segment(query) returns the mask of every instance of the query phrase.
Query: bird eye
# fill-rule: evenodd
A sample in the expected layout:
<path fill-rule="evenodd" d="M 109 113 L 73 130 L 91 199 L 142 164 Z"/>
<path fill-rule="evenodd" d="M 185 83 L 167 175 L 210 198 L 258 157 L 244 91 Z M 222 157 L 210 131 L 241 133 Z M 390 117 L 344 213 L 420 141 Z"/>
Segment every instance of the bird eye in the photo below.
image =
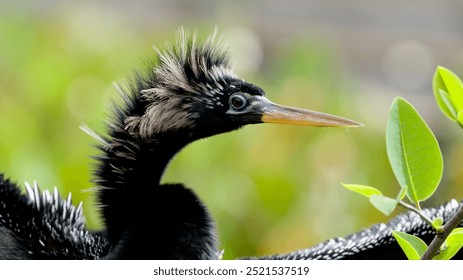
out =
<path fill-rule="evenodd" d="M 241 110 L 245 107 L 247 106 L 248 102 L 246 98 L 243 95 L 236 93 L 232 95 L 231 94 L 229 101 L 230 106 L 235 110 Z"/>

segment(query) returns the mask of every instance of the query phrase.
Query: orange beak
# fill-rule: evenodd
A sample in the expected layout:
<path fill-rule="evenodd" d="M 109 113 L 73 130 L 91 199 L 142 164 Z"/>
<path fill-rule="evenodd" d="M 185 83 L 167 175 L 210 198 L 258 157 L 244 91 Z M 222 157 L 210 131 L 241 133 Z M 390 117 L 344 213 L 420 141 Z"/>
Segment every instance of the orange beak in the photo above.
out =
<path fill-rule="evenodd" d="M 260 100 L 255 104 L 261 114 L 261 121 L 265 123 L 272 123 L 296 125 L 323 127 L 355 127 L 364 126 L 361 123 L 341 117 L 319 112 L 308 110 L 284 106 L 273 103 L 265 98 L 259 98 Z"/>

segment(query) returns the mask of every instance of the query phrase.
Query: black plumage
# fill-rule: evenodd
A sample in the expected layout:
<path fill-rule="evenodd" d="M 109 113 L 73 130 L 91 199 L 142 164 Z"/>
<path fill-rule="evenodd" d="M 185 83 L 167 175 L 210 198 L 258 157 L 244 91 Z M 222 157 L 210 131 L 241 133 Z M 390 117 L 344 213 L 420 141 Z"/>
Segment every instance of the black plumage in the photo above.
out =
<path fill-rule="evenodd" d="M 129 86 L 119 90 L 123 103 L 114 106 L 114 114 L 108 123 L 108 136 L 101 136 L 89 131 L 98 141 L 99 152 L 94 178 L 105 228 L 103 232 L 90 232 L 86 230 L 80 206 L 72 206 L 70 198 L 62 200 L 56 192 L 39 192 L 37 185 L 27 187 L 27 195 L 21 194 L 17 186 L 1 176 L 0 181 L 0 258 L 6 259 L 220 259 L 220 251 L 214 224 L 206 208 L 193 191 L 180 184 L 160 184 L 161 177 L 171 158 L 184 147 L 195 140 L 238 129 L 245 125 L 265 122 L 320 126 L 359 126 L 359 123 L 331 115 L 277 105 L 267 100 L 262 89 L 239 78 L 230 69 L 227 53 L 215 44 L 213 37 L 201 42 L 194 36 L 188 36 L 181 30 L 178 44 L 157 51 L 158 58 L 141 74 L 134 75 Z M 391 228 L 401 227 L 420 236 L 427 236 L 431 232 L 424 222 L 410 214 L 396 218 L 386 225 L 378 225 L 343 239 L 335 239 L 308 249 L 288 254 L 269 257 L 274 259 L 285 258 L 393 258 L 403 256 L 389 234 Z M 455 202 L 428 211 L 441 211 L 445 218 L 455 210 Z"/>
<path fill-rule="evenodd" d="M 334 238 L 307 249 L 299 250 L 286 254 L 275 255 L 261 258 L 262 259 L 302 259 L 367 260 L 383 260 L 406 259 L 405 255 L 390 231 L 395 230 L 402 231 L 419 237 L 429 244 L 435 236 L 435 230 L 430 226 L 420 217 L 415 213 L 409 211 L 395 217 L 387 223 L 379 223 L 356 233 L 343 237 Z M 442 217 L 446 221 L 455 214 L 458 209 L 459 204 L 456 200 L 452 200 L 437 207 L 425 209 L 423 209 L 424 214 L 432 219 L 438 217 Z M 463 259 L 463 253 L 461 250 L 453 259 Z M 461 221 L 459 227 L 463 226 Z"/>
<path fill-rule="evenodd" d="M 60 197 L 56 188 L 52 194 L 47 191 L 40 192 L 36 183 L 33 187 L 27 185 L 28 195 L 21 194 L 17 186 L 0 174 L 0 259 L 97 259 L 104 253 L 108 251 L 108 244 L 103 236 L 98 233 L 89 233 L 85 228 L 81 204 L 77 208 L 71 204 L 71 195 L 65 200 Z"/>

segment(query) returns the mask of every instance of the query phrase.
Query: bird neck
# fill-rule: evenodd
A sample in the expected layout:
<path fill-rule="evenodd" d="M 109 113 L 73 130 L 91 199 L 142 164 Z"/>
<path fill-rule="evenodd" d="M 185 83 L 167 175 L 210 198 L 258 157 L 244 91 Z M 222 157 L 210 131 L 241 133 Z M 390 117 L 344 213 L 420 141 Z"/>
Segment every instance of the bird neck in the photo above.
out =
<path fill-rule="evenodd" d="M 97 183 L 100 187 L 98 195 L 102 208 L 102 213 L 110 241 L 120 240 L 122 234 L 127 230 L 127 226 L 131 224 L 143 213 L 151 211 L 150 205 L 154 196 L 158 196 L 156 190 L 159 185 L 163 173 L 171 158 L 188 143 L 187 138 L 168 134 L 155 135 L 147 139 L 134 135 L 122 129 L 113 132 L 106 146 L 102 148 L 104 155 L 99 158 L 99 166 L 96 173 Z"/>

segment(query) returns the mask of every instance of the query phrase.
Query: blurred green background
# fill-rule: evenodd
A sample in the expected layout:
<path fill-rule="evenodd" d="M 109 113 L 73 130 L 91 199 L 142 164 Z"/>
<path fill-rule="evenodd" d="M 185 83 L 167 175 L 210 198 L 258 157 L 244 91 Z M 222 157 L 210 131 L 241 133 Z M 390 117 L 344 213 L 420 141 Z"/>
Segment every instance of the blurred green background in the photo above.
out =
<path fill-rule="evenodd" d="M 160 46 L 175 39 L 175 33 L 180 25 L 205 37 L 217 27 L 231 53 L 236 72 L 246 80 L 260 85 L 274 102 L 341 115 L 364 123 L 366 127 L 353 129 L 323 129 L 277 125 L 259 125 L 194 143 L 181 152 L 170 164 L 163 182 L 183 182 L 197 192 L 215 218 L 225 258 L 280 253 L 307 247 L 335 236 L 342 236 L 387 219 L 369 205 L 367 200 L 342 188 L 340 182 L 366 184 L 385 189 L 385 194 L 394 195 L 398 187 L 387 161 L 384 136 L 389 108 L 393 98 L 400 95 L 412 102 L 436 134 L 444 154 L 445 170 L 439 193 L 428 204 L 435 205 L 451 198 L 461 199 L 463 174 L 460 164 L 463 157 L 463 134 L 440 113 L 433 99 L 431 85 L 432 74 L 437 64 L 449 67 L 459 75 L 463 75 L 463 25 L 461 15 L 463 5 L 457 1 L 438 1 L 422 3 L 418 1 L 390 1 L 386 3 L 367 1 L 198 1 L 43 1 L 1 1 L 0 7 L 0 170 L 17 183 L 37 181 L 42 188 L 59 187 L 63 196 L 72 191 L 74 204 L 82 200 L 89 229 L 101 228 L 90 181 L 93 163 L 89 156 L 96 153 L 93 140 L 78 128 L 82 122 L 99 132 L 104 132 L 110 100 L 118 96 L 111 83 L 124 84 L 126 77 L 153 55 L 152 45 Z"/>

